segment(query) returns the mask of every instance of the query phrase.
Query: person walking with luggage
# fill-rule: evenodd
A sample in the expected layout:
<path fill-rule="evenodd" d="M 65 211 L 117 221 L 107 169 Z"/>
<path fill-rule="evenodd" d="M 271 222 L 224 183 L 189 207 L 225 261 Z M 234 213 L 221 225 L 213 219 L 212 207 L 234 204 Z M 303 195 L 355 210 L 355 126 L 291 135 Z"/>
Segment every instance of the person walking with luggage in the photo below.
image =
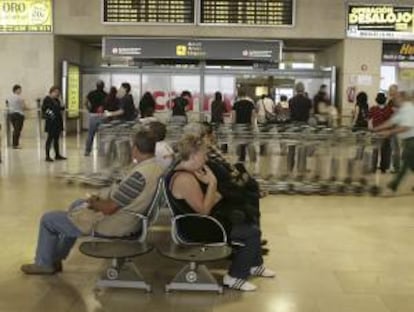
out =
<path fill-rule="evenodd" d="M 50 156 L 50 151 L 52 143 L 53 143 L 55 154 L 55 160 L 66 160 L 66 157 L 61 156 L 59 149 L 59 142 L 60 136 L 63 131 L 63 121 L 62 112 L 65 108 L 62 105 L 59 99 L 60 94 L 60 90 L 58 86 L 54 86 L 50 88 L 49 95 L 44 98 L 42 106 L 42 113 L 45 120 L 45 130 L 47 133 L 47 137 L 45 149 L 46 153 L 46 162 L 53 162 L 53 160 Z"/>
<path fill-rule="evenodd" d="M 17 84 L 13 86 L 13 94 L 7 99 L 8 111 L 8 117 L 13 127 L 12 145 L 13 149 L 20 149 L 20 143 L 19 145 L 20 140 L 21 132 L 23 128 L 25 117 L 24 111 L 26 108 L 25 100 L 21 97 L 22 91 L 22 87 Z"/>

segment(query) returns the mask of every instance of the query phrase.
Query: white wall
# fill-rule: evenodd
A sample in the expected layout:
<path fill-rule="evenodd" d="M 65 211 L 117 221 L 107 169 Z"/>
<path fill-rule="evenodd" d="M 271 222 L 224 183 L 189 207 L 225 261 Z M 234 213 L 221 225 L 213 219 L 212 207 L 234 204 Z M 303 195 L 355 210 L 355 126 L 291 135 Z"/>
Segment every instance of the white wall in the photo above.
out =
<path fill-rule="evenodd" d="M 46 95 L 50 87 L 54 81 L 53 68 L 54 48 L 52 35 L 0 35 L 0 69 L 0 107 L 4 107 L 5 100 L 12 92 L 12 86 L 19 83 L 23 89 L 23 94 L 31 108 L 36 106 L 35 99 Z"/>

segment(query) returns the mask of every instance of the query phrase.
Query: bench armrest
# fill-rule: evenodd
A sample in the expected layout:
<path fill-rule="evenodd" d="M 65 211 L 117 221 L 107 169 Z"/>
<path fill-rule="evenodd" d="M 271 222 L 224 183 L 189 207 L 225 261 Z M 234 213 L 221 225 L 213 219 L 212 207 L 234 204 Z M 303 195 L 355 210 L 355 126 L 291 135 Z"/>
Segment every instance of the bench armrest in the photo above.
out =
<path fill-rule="evenodd" d="M 171 232 L 172 238 L 175 243 L 179 245 L 193 245 L 216 246 L 222 246 L 227 245 L 227 235 L 225 230 L 222 224 L 218 220 L 213 217 L 199 214 L 182 214 L 184 215 L 179 215 L 172 218 L 172 227 Z M 198 222 L 203 222 L 209 226 L 214 231 L 220 233 L 221 237 L 219 240 L 210 242 L 191 240 L 185 238 L 180 231 L 178 223 L 184 220 L 187 222 L 194 222 L 195 224 Z"/>
<path fill-rule="evenodd" d="M 145 241 L 147 237 L 149 224 L 148 223 L 148 217 L 141 214 L 140 213 L 129 210 L 123 210 L 123 213 L 125 213 L 133 216 L 137 218 L 137 226 L 140 222 L 142 226 L 140 230 L 141 234 L 139 236 L 137 240 L 141 243 Z M 120 239 L 120 240 L 124 239 L 122 237 L 116 238 L 109 238 L 101 237 L 97 236 L 96 229 L 98 222 L 94 224 L 91 235 L 90 235 L 94 240 L 111 241 L 115 239 Z"/>

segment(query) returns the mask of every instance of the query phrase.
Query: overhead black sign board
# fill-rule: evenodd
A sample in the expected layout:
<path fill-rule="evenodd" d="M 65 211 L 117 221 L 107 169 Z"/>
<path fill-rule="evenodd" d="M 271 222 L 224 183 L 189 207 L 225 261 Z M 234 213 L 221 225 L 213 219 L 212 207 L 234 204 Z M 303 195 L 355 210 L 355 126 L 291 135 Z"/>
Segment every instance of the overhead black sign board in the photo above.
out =
<path fill-rule="evenodd" d="M 383 55 L 382 57 L 383 61 L 394 62 L 414 62 L 414 42 L 407 42 L 405 43 L 388 43 L 383 45 Z"/>
<path fill-rule="evenodd" d="M 408 40 L 414 40 L 414 7 L 386 5 L 348 5 L 347 33 L 347 37 L 362 38 L 391 39 Z"/>
<path fill-rule="evenodd" d="M 158 59 L 197 60 L 239 60 L 278 63 L 281 57 L 282 42 L 277 40 L 263 40 L 199 39 L 171 38 L 144 38 L 122 37 L 107 37 L 103 39 L 103 57 L 131 57 L 135 59 L 150 60 Z"/>
<path fill-rule="evenodd" d="M 124 24 L 145 23 L 164 24 L 162 23 L 195 24 L 195 4 L 194 6 L 195 0 L 103 0 L 103 23 Z"/>
<path fill-rule="evenodd" d="M 294 7 L 294 0 L 245 0 L 239 1 L 229 0 L 225 1 L 207 0 L 200 0 L 201 11 L 200 22 L 203 24 L 214 24 L 247 25 L 276 26 L 293 26 Z"/>

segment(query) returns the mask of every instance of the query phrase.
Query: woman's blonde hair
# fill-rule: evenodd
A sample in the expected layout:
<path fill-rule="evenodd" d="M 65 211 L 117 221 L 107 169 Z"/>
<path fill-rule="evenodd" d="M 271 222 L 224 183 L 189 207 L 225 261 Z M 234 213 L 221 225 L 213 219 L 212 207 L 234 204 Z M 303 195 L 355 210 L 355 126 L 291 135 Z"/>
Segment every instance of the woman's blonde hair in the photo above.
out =
<path fill-rule="evenodd" d="M 205 150 L 205 145 L 200 137 L 195 135 L 187 134 L 189 135 L 186 135 L 178 142 L 177 147 L 178 152 L 181 159 L 185 161 L 189 160 L 191 155 L 201 150 Z"/>

